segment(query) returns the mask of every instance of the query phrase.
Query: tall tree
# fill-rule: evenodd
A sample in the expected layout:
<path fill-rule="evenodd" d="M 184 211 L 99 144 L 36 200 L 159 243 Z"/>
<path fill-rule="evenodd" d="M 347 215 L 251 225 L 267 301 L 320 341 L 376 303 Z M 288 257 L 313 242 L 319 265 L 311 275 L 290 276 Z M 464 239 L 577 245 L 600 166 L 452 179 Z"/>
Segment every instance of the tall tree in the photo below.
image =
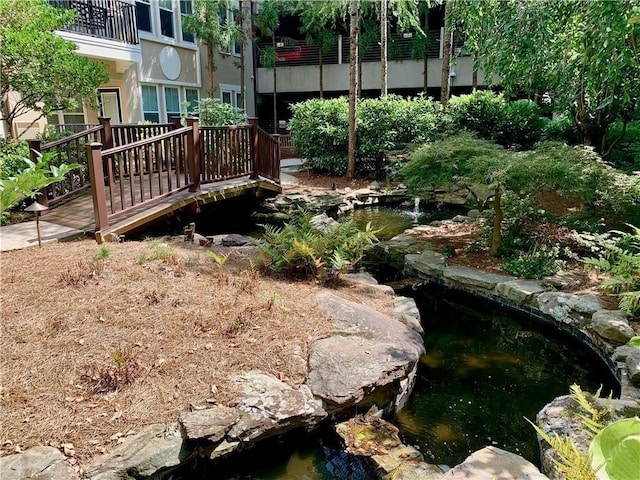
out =
<path fill-rule="evenodd" d="M 350 180 L 355 177 L 356 159 L 357 127 L 357 111 L 359 75 L 358 74 L 358 63 L 359 24 L 359 0 L 350 0 L 349 9 L 350 33 L 350 61 L 349 76 L 350 80 L 349 91 L 349 132 L 348 155 L 348 161 L 346 178 Z"/>
<path fill-rule="evenodd" d="M 0 96 L 2 100 L 2 118 L 7 124 L 11 137 L 15 134 L 13 124 L 20 117 L 28 112 L 35 112 L 39 115 L 32 123 L 53 112 L 78 106 L 78 98 L 92 105 L 97 104 L 97 88 L 109 78 L 102 65 L 76 54 L 77 45 L 63 39 L 53 32 L 72 23 L 75 15 L 73 11 L 53 8 L 44 0 L 24 0 L 19 2 L 5 1 L 0 3 Z"/>
<path fill-rule="evenodd" d="M 207 47 L 208 95 L 213 97 L 215 93 L 214 73 L 217 68 L 215 58 L 216 50 L 221 47 L 226 50 L 230 48 L 234 39 L 238 37 L 238 24 L 227 17 L 227 11 L 232 8 L 232 0 L 195 0 L 193 7 L 193 14 L 184 17 L 184 30 L 197 36 Z"/>
<path fill-rule="evenodd" d="M 387 43 L 388 27 L 387 15 L 388 13 L 388 0 L 381 0 L 380 9 L 380 35 L 381 57 L 381 96 L 387 96 L 387 71 L 388 49 Z"/>
<path fill-rule="evenodd" d="M 456 9 L 456 19 L 473 26 L 466 32 L 470 41 L 478 44 L 478 63 L 488 77 L 492 74 L 498 75 L 507 93 L 549 93 L 559 111 L 566 109 L 572 113 L 584 143 L 595 147 L 598 152 L 606 154 L 614 144 L 607 144 L 607 130 L 613 122 L 620 120 L 624 125 L 640 112 L 640 0 L 594 1 L 571 0 L 560 2 L 553 0 L 469 0 L 463 3 L 466 8 Z"/>
<path fill-rule="evenodd" d="M 453 34 L 449 26 L 451 19 L 450 14 L 453 0 L 447 0 L 445 4 L 443 39 L 442 70 L 441 68 L 441 103 L 444 109 L 447 106 L 450 92 L 450 82 L 451 76 L 450 71 L 451 67 L 452 39 Z"/>

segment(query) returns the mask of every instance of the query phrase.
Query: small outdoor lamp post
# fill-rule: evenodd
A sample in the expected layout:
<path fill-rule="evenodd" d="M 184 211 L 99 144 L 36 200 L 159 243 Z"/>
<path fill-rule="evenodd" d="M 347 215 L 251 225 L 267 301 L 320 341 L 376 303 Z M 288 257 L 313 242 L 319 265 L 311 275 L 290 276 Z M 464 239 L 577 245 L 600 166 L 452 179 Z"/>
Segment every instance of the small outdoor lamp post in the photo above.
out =
<path fill-rule="evenodd" d="M 37 232 L 38 242 L 39 247 L 41 248 L 41 235 L 40 231 L 39 222 L 40 212 L 48 210 L 48 207 L 41 204 L 36 201 L 35 200 L 32 204 L 25 208 L 25 211 L 34 212 L 36 221 Z"/>

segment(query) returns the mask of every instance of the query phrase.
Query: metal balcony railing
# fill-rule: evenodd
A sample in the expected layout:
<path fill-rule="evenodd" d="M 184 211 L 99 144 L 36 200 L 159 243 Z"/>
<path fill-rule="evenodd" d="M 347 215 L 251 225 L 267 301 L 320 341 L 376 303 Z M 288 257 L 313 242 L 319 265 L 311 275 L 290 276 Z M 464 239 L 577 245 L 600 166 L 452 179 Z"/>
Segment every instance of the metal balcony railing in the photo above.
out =
<path fill-rule="evenodd" d="M 76 11 L 76 16 L 74 22 L 63 29 L 67 31 L 107 39 L 134 45 L 139 43 L 135 14 L 135 9 L 133 4 L 120 0 L 48 0 L 49 5 Z"/>

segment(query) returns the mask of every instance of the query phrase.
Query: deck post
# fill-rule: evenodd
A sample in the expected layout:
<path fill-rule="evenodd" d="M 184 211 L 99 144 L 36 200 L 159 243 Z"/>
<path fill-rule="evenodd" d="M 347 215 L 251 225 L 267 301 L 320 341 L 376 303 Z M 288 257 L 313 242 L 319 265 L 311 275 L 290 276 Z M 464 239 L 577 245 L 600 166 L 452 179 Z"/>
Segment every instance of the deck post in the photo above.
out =
<path fill-rule="evenodd" d="M 29 153 L 30 159 L 35 163 L 39 162 L 38 155 L 41 151 L 41 139 L 33 139 L 28 141 L 29 147 Z M 47 191 L 48 187 L 44 187 L 46 188 L 41 189 L 39 194 L 36 199 L 41 205 L 48 206 L 48 198 Z"/>
<path fill-rule="evenodd" d="M 248 120 L 249 124 L 251 127 L 251 143 L 250 150 L 252 166 L 252 172 L 250 178 L 256 180 L 254 179 L 258 179 L 258 165 L 257 156 L 259 151 L 258 144 L 258 117 L 250 117 Z"/>
<path fill-rule="evenodd" d="M 172 125 L 172 129 L 175 130 L 183 127 L 182 122 L 181 124 L 182 118 L 183 117 L 177 116 L 173 116 L 170 118 L 170 122 Z"/>
<path fill-rule="evenodd" d="M 111 125 L 109 117 L 98 117 L 98 121 L 102 129 L 100 133 L 103 149 L 108 149 L 113 148 L 113 139 Z"/>
<path fill-rule="evenodd" d="M 195 192 L 200 191 L 201 178 L 200 177 L 200 146 L 199 123 L 199 119 L 196 117 L 190 117 L 186 119 L 187 121 L 187 126 L 192 128 L 187 135 L 188 136 L 187 145 L 187 160 L 190 172 L 190 179 L 192 183 L 189 189 L 190 192 Z"/>
<path fill-rule="evenodd" d="M 272 158 L 269 166 L 270 174 L 274 176 L 274 178 L 280 178 L 280 167 L 281 159 L 280 161 L 281 141 L 281 134 L 274 134 L 273 137 L 275 141 L 275 145 L 273 154 L 273 158 Z"/>
<path fill-rule="evenodd" d="M 96 227 L 96 233 L 108 227 L 108 217 L 106 199 L 106 191 L 104 182 L 104 178 L 102 156 L 102 143 L 93 142 L 87 145 L 87 156 L 89 164 L 89 170 Z M 95 237 L 100 239 L 100 236 Z"/>

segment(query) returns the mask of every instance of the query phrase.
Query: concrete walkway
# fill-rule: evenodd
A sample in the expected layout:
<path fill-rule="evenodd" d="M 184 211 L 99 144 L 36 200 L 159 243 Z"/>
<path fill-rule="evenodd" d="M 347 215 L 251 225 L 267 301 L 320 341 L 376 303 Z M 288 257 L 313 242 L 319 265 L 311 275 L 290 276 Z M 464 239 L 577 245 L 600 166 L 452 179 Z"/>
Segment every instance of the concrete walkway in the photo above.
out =
<path fill-rule="evenodd" d="M 36 223 L 35 221 L 28 221 L 28 222 L 0 227 L 0 251 L 8 251 L 38 246 Z M 43 245 L 61 241 L 77 239 L 84 236 L 86 232 L 72 228 L 40 220 L 40 226 L 42 243 Z M 304 163 L 303 159 L 295 158 L 290 159 L 285 159 L 281 161 L 281 182 L 284 184 L 292 184 L 297 183 L 297 179 L 285 172 L 304 169 Z"/>

